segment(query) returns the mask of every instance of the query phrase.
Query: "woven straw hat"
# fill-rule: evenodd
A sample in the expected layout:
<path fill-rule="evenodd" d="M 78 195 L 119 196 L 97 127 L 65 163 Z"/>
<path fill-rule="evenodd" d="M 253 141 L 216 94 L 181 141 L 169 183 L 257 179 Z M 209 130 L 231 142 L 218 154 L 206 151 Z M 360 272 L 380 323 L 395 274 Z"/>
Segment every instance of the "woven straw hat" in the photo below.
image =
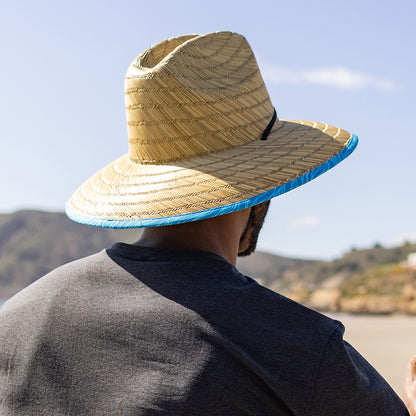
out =
<path fill-rule="evenodd" d="M 128 228 L 176 224 L 220 215 L 250 207 L 304 184 L 336 165 L 353 151 L 358 141 L 357 137 L 337 127 L 322 123 L 296 120 L 278 120 L 251 48 L 243 36 L 230 32 L 217 32 L 204 35 L 185 35 L 165 40 L 146 50 L 134 60 L 128 69 L 125 80 L 125 94 L 128 130 L 129 152 L 108 165 L 87 180 L 73 195 L 66 207 L 67 216 L 78 222 L 112 228 Z"/>

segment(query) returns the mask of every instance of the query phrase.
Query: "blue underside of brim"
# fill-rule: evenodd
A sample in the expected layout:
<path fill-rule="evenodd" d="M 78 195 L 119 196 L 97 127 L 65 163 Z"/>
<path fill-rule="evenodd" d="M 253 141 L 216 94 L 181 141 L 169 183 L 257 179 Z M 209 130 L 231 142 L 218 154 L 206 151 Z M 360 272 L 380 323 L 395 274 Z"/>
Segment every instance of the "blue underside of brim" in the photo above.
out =
<path fill-rule="evenodd" d="M 351 154 L 358 144 L 358 137 L 353 134 L 345 149 L 337 155 L 320 166 L 290 182 L 251 198 L 242 201 L 219 207 L 191 213 L 165 217 L 146 219 L 136 219 L 120 220 L 104 219 L 80 214 L 73 210 L 68 202 L 66 208 L 66 214 L 73 220 L 79 223 L 107 228 L 114 228 L 118 229 L 152 227 L 165 226 L 195 221 L 218 216 L 241 210 L 258 204 L 290 191 L 314 179 L 335 166 Z"/>

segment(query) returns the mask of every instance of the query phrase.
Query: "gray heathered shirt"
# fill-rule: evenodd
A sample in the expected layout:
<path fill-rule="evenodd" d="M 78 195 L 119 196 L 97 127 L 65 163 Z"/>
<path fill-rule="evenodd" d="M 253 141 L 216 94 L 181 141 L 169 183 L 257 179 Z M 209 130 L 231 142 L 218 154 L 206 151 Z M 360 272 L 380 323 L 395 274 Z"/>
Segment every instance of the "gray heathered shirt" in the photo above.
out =
<path fill-rule="evenodd" d="M 22 291 L 6 303 L 0 311 L 0 416 L 32 415 L 127 415 L 204 415 L 208 416 L 260 415 L 379 416 L 408 415 L 404 405 L 377 372 L 349 345 L 342 340 L 343 325 L 264 288 L 238 271 L 221 257 L 209 253 L 145 248 L 119 243 L 108 250 L 60 267 Z"/>

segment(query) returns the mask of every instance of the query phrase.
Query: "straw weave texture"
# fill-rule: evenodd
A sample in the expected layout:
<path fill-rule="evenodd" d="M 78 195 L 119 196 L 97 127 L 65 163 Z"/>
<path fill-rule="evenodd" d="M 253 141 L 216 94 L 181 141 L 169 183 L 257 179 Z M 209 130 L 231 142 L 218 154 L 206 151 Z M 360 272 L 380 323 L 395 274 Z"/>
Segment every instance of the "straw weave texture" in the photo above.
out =
<path fill-rule="evenodd" d="M 274 110 L 252 50 L 243 36 L 229 32 L 219 32 L 206 35 L 187 35 L 165 40 L 148 49 L 136 58 L 128 69 L 125 80 L 125 96 L 128 131 L 129 153 L 112 162 L 89 179 L 75 192 L 68 205 L 69 211 L 79 217 L 124 221 L 138 219 L 142 220 L 176 216 L 210 210 L 250 199 L 296 179 L 329 161 L 345 149 L 352 136 L 346 131 L 327 124 L 296 120 L 277 120 L 266 141 L 259 139 L 270 121 Z"/>
<path fill-rule="evenodd" d="M 169 39 L 147 50 L 134 60 L 127 72 L 125 83 L 125 91 L 130 159 L 141 164 L 159 164 L 201 156 L 226 150 L 252 141 L 259 137 L 273 114 L 273 107 L 254 56 L 245 38 L 232 32 L 221 32 L 206 36 L 187 36 Z"/>

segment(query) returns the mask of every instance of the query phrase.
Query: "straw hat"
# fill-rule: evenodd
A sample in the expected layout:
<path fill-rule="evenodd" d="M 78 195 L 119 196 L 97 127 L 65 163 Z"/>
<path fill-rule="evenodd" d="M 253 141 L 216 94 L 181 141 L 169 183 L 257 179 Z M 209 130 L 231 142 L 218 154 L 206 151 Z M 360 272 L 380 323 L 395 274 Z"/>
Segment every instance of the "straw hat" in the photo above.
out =
<path fill-rule="evenodd" d="M 166 225 L 187 222 L 220 215 L 250 207 L 304 184 L 336 165 L 353 151 L 357 143 L 357 137 L 337 127 L 322 123 L 296 120 L 278 120 L 251 48 L 243 36 L 230 32 L 217 32 L 204 35 L 185 35 L 165 40 L 146 50 L 134 60 L 128 69 L 125 80 L 125 93 L 128 133 L 129 152 L 103 168 L 84 183 L 73 195 L 66 207 L 67 216 L 78 222 L 112 228 L 128 228 Z"/>

